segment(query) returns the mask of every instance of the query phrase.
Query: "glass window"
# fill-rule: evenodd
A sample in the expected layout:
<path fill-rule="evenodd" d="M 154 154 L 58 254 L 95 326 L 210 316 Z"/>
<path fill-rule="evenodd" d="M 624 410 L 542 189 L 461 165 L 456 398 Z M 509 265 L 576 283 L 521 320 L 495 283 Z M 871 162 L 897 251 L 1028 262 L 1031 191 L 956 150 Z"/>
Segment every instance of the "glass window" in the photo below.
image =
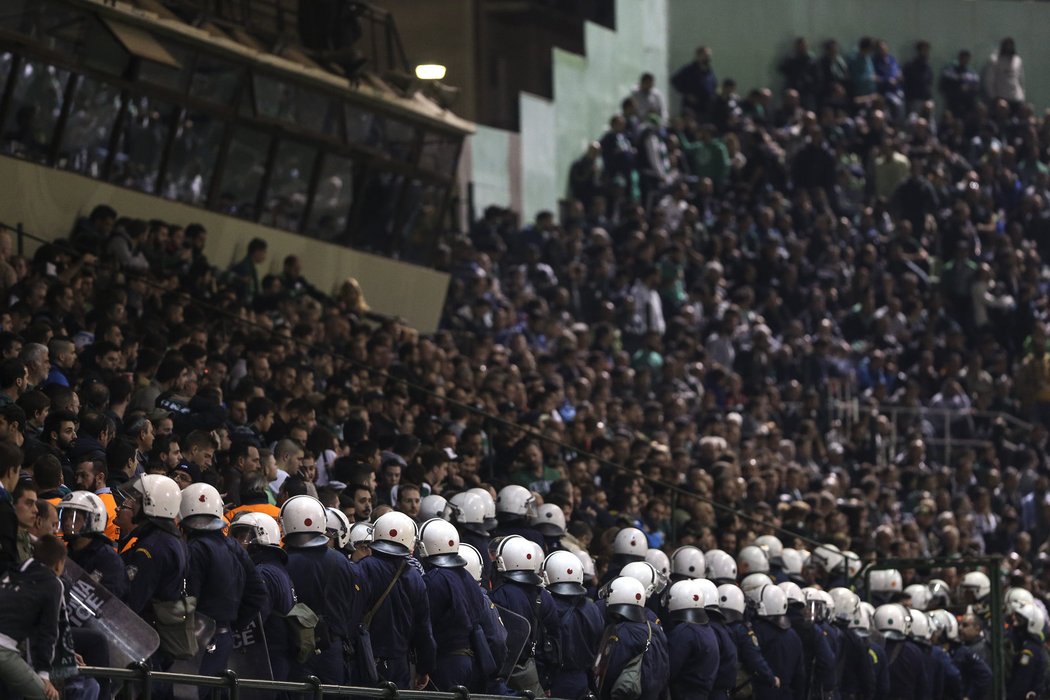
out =
<path fill-rule="evenodd" d="M 433 234 L 440 229 L 440 218 L 443 212 L 445 197 L 448 189 L 447 185 L 430 184 L 413 179 L 406 184 L 401 202 L 398 207 L 401 217 L 393 242 L 395 249 L 391 252 L 400 259 L 423 264 L 428 263 L 434 244 Z"/>
<path fill-rule="evenodd" d="M 238 66 L 202 53 L 199 57 L 193 75 L 189 91 L 192 96 L 226 105 L 231 104 L 237 87 L 241 78 L 242 71 Z"/>
<path fill-rule="evenodd" d="M 325 154 L 316 193 L 307 223 L 305 233 L 320 240 L 335 241 L 344 235 L 350 208 L 354 200 L 355 173 L 353 162 L 347 158 Z"/>
<path fill-rule="evenodd" d="M 240 129 L 232 138 L 223 170 L 218 208 L 224 213 L 252 220 L 256 219 L 256 203 L 265 170 L 270 143 L 270 137 L 263 133 L 249 129 Z"/>
<path fill-rule="evenodd" d="M 18 72 L 11 105 L 3 129 L 2 152 L 40 162 L 46 160 L 61 107 L 63 95 L 70 72 L 39 62 L 27 61 L 22 63 Z"/>
<path fill-rule="evenodd" d="M 263 214 L 259 223 L 287 230 L 298 231 L 305 206 L 307 194 L 317 153 L 317 149 L 292 141 L 285 140 L 279 144 L 275 158 Z"/>
<path fill-rule="evenodd" d="M 419 167 L 430 170 L 442 176 L 449 177 L 453 174 L 457 161 L 460 138 L 433 132 L 425 132 L 420 156 Z"/>
<path fill-rule="evenodd" d="M 155 192 L 160 161 L 168 139 L 175 109 L 171 104 L 146 97 L 136 97 L 129 103 L 128 112 L 115 157 L 110 179 L 117 184 L 147 192 Z"/>
<path fill-rule="evenodd" d="M 258 116 L 290 123 L 295 119 L 295 90 L 293 86 L 265 75 L 256 75 L 254 81 L 256 107 Z"/>
<path fill-rule="evenodd" d="M 377 119 L 382 119 L 375 114 L 353 105 L 347 104 L 345 109 L 346 113 L 347 133 L 348 138 L 351 143 L 359 143 L 368 144 L 373 135 L 373 122 Z"/>
<path fill-rule="evenodd" d="M 82 10 L 47 0 L 16 0 L 2 3 L 4 9 L 0 13 L 0 28 L 25 34 L 33 37 L 34 42 L 49 50 L 72 57 L 76 56 L 82 45 L 82 39 L 88 27 L 89 15 Z M 90 18 L 92 30 L 97 27 L 98 20 Z"/>
<path fill-rule="evenodd" d="M 415 127 L 395 119 L 374 115 L 370 122 L 367 137 L 361 140 L 364 145 L 374 148 L 384 153 L 393 160 L 405 162 L 410 160 L 416 136 L 416 131 Z"/>
<path fill-rule="evenodd" d="M 78 83 L 62 138 L 58 159 L 58 166 L 97 178 L 101 177 L 104 164 L 109 152 L 111 133 L 120 108 L 120 89 L 87 77 L 78 77 Z"/>
<path fill-rule="evenodd" d="M 208 194 L 216 156 L 221 146 L 225 124 L 220 120 L 202 113 L 185 112 L 180 119 L 167 169 L 162 193 L 166 198 L 193 204 L 204 204 Z"/>
<path fill-rule="evenodd" d="M 191 76 L 191 71 L 194 61 L 193 53 L 188 49 L 173 43 L 165 41 L 160 37 L 155 36 L 156 39 L 181 66 L 176 68 L 149 60 L 141 60 L 139 66 L 139 80 L 165 87 L 183 94 L 187 90 Z"/>
<path fill-rule="evenodd" d="M 393 239 L 394 226 L 401 189 L 405 179 L 403 175 L 387 172 L 372 172 L 369 177 L 366 191 L 362 193 L 362 200 L 369 205 L 363 207 L 360 222 L 360 230 L 355 233 L 352 244 L 380 254 L 391 255 L 396 249 L 396 243 Z"/>

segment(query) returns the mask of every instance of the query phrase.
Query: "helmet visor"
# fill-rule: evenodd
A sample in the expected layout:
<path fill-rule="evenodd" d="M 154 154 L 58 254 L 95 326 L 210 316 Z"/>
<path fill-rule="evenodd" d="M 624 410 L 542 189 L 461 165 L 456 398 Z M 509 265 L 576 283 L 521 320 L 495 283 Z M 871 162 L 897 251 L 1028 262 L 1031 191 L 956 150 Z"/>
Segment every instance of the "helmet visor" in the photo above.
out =
<path fill-rule="evenodd" d="M 825 619 L 826 609 L 825 602 L 818 600 L 812 599 L 805 602 L 805 617 L 808 621 L 815 622 L 820 622 Z"/>
<path fill-rule="evenodd" d="M 60 531 L 64 536 L 69 537 L 76 536 L 84 533 L 88 525 L 89 519 L 89 515 L 81 510 L 70 508 L 62 508 L 59 512 Z"/>

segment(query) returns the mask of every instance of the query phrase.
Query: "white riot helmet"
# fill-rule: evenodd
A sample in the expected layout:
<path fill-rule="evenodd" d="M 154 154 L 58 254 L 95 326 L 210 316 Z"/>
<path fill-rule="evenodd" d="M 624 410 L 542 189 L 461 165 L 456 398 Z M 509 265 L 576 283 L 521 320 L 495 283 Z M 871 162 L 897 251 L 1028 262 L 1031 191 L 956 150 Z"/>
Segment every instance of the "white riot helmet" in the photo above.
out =
<path fill-rule="evenodd" d="M 613 542 L 613 555 L 631 561 L 643 561 L 649 548 L 645 535 L 639 528 L 628 527 L 620 530 L 616 535 Z"/>
<path fill-rule="evenodd" d="M 1004 608 L 1007 613 L 1013 612 L 1022 605 L 1034 603 L 1034 596 L 1028 590 L 1018 587 L 1011 587 L 1006 592 L 1004 599 Z"/>
<path fill-rule="evenodd" d="M 671 619 L 679 621 L 705 623 L 709 620 L 705 609 L 707 602 L 698 579 L 686 579 L 673 584 L 669 590 L 666 600 L 666 605 Z"/>
<path fill-rule="evenodd" d="M 542 578 L 536 573 L 536 566 L 543 561 L 539 561 L 532 542 L 518 535 L 512 535 L 502 539 L 496 547 L 495 568 L 508 579 L 522 583 L 539 586 L 542 582 Z"/>
<path fill-rule="evenodd" d="M 776 617 L 785 615 L 787 611 L 787 599 L 784 591 L 775 585 L 767 585 L 762 587 L 758 593 L 758 598 L 756 604 L 756 614 L 761 617 Z"/>
<path fill-rule="evenodd" d="M 941 579 L 931 579 L 927 586 L 930 593 L 929 608 L 944 607 L 948 606 L 951 601 L 950 589 L 947 583 Z"/>
<path fill-rule="evenodd" d="M 872 629 L 872 613 L 864 603 L 858 606 L 856 613 L 849 623 L 849 629 L 854 630 L 856 634 L 862 637 L 866 637 L 870 636 Z"/>
<path fill-rule="evenodd" d="M 825 592 L 813 587 L 802 588 L 802 592 L 806 602 L 807 617 L 814 622 L 820 622 L 829 619 L 833 613 L 831 609 L 832 603 L 830 596 Z"/>
<path fill-rule="evenodd" d="M 737 558 L 737 564 L 738 574 L 745 574 L 763 573 L 768 574 L 770 567 L 769 557 L 765 549 L 756 545 L 749 545 L 742 548 Z"/>
<path fill-rule="evenodd" d="M 859 596 L 849 589 L 842 587 L 836 587 L 827 592 L 832 602 L 834 611 L 834 619 L 840 621 L 847 623 L 856 617 L 860 602 Z"/>
<path fill-rule="evenodd" d="M 296 547 L 312 547 L 327 544 L 328 540 L 326 533 L 327 514 L 324 507 L 318 499 L 308 495 L 298 495 L 288 499 L 282 506 L 280 512 L 280 519 L 285 538 L 285 546 Z"/>
<path fill-rule="evenodd" d="M 621 576 L 612 580 L 606 587 L 606 608 L 607 614 L 614 614 L 635 622 L 646 622 L 646 614 L 644 609 L 645 601 L 645 593 L 643 584 L 634 578 L 627 576 Z"/>
<path fill-rule="evenodd" d="M 688 579 L 696 582 L 703 596 L 705 602 L 705 606 L 708 610 L 719 611 L 720 607 L 720 597 L 717 586 L 712 582 L 704 577 L 697 579 Z"/>
<path fill-rule="evenodd" d="M 355 549 L 363 545 L 370 546 L 372 542 L 374 527 L 370 522 L 356 522 L 350 527 L 349 536 L 349 543 L 351 547 Z"/>
<path fill-rule="evenodd" d="M 791 548 L 784 548 L 781 555 L 783 572 L 790 578 L 796 580 L 802 580 L 802 575 L 803 562 L 801 554 L 797 549 Z"/>
<path fill-rule="evenodd" d="M 64 538 L 68 541 L 80 536 L 103 533 L 106 528 L 108 517 L 105 505 L 97 495 L 88 491 L 74 491 L 65 495 L 57 505 L 60 527 Z"/>
<path fill-rule="evenodd" d="M 860 557 L 854 552 L 847 550 L 842 552 L 846 566 L 846 572 L 847 578 L 851 581 L 857 577 L 860 573 L 862 568 L 862 563 Z"/>
<path fill-rule="evenodd" d="M 281 549 L 281 536 L 279 524 L 273 517 L 265 513 L 246 511 L 238 513 L 230 525 L 231 535 L 236 537 L 240 533 L 244 533 L 247 538 L 240 540 L 247 544 L 271 547 Z"/>
<path fill-rule="evenodd" d="M 442 496 L 436 494 L 432 494 L 423 498 L 420 503 L 420 511 L 418 517 L 419 521 L 422 523 L 434 518 L 439 518 L 450 522 L 454 520 L 454 513 L 457 508 Z"/>
<path fill-rule="evenodd" d="M 593 560 L 589 553 L 583 549 L 579 551 L 575 552 L 579 558 L 582 564 L 585 583 L 593 583 L 597 577 Z"/>
<path fill-rule="evenodd" d="M 458 524 L 466 530 L 486 537 L 489 533 L 486 523 L 486 505 L 484 499 L 477 494 L 470 491 L 454 494 L 449 501 L 457 510 L 452 513 L 453 522 Z"/>
<path fill-rule="evenodd" d="M 887 640 L 903 640 L 909 635 L 909 617 L 906 609 L 901 604 L 885 604 L 876 608 L 873 618 L 873 625 Z"/>
<path fill-rule="evenodd" d="M 909 626 L 909 635 L 915 640 L 922 643 L 929 643 L 932 638 L 932 631 L 930 622 L 925 612 L 915 609 L 908 610 L 910 619 Z"/>
<path fill-rule="evenodd" d="M 481 553 L 473 546 L 467 543 L 461 543 L 458 551 L 460 556 L 466 561 L 465 569 L 480 586 L 482 581 L 483 565 Z"/>
<path fill-rule="evenodd" d="M 908 596 L 911 600 L 910 607 L 921 612 L 927 610 L 930 600 L 930 592 L 927 586 L 923 584 L 912 584 L 904 588 L 904 594 Z"/>
<path fill-rule="evenodd" d="M 804 606 L 806 601 L 803 593 L 800 587 L 793 582 L 788 581 L 777 584 L 785 593 L 789 605 L 800 605 Z"/>
<path fill-rule="evenodd" d="M 630 577 L 639 581 L 644 587 L 646 599 L 652 597 L 658 590 L 660 583 L 659 575 L 656 569 L 648 562 L 643 561 L 641 562 L 632 562 L 625 565 L 620 572 L 620 577 Z"/>
<path fill-rule="evenodd" d="M 730 555 L 722 550 L 717 549 L 708 551 L 705 556 L 707 568 L 705 577 L 717 584 L 735 583 L 737 579 L 737 567 L 736 563 Z"/>
<path fill-rule="evenodd" d="M 328 507 L 326 509 L 326 534 L 334 544 L 337 549 L 345 549 L 350 542 L 350 529 L 351 525 L 347 516 L 340 509 Z"/>
<path fill-rule="evenodd" d="M 513 518 L 531 518 L 535 513 L 535 498 L 531 492 L 523 486 L 515 485 L 508 485 L 499 491 L 496 501 L 496 509 L 497 517 L 501 516 Z"/>
<path fill-rule="evenodd" d="M 371 547 L 374 551 L 394 556 L 407 557 L 413 553 L 417 538 L 417 526 L 414 520 L 404 513 L 392 511 L 381 516 L 375 521 L 373 529 L 373 539 Z"/>
<path fill-rule="evenodd" d="M 753 573 L 744 577 L 740 584 L 740 587 L 746 598 L 754 604 L 757 604 L 760 591 L 766 586 L 773 585 L 773 580 L 767 574 L 761 573 Z"/>
<path fill-rule="evenodd" d="M 583 585 L 583 562 L 571 551 L 555 551 L 546 557 L 543 563 L 543 568 L 547 582 L 547 589 L 553 594 L 567 596 L 576 596 L 586 594 L 586 589 Z"/>
<path fill-rule="evenodd" d="M 468 489 L 467 493 L 473 494 L 481 498 L 484 506 L 484 522 L 485 534 L 487 534 L 496 527 L 497 523 L 495 501 L 489 491 L 483 488 L 477 487 Z"/>
<path fill-rule="evenodd" d="M 563 537 L 566 533 L 566 522 L 564 512 L 561 507 L 555 504 L 547 503 L 542 505 L 536 510 L 536 514 L 530 519 L 530 524 L 545 537 Z"/>
<path fill-rule="evenodd" d="M 181 503 L 181 491 L 177 483 L 167 476 L 152 474 L 143 474 L 133 480 L 125 491 L 127 495 L 141 503 L 141 513 L 147 517 L 169 520 L 174 520 L 179 514 Z"/>
<path fill-rule="evenodd" d="M 192 530 L 209 531 L 222 530 L 228 525 L 223 516 L 224 510 L 222 498 L 215 487 L 204 483 L 192 483 L 181 492 L 181 500 L 179 513 L 181 527 Z"/>
<path fill-rule="evenodd" d="M 962 599 L 961 603 L 974 603 L 981 602 L 989 596 L 991 591 L 991 583 L 989 578 L 985 573 L 978 571 L 973 571 L 965 574 L 959 586 L 960 592 Z"/>
<path fill-rule="evenodd" d="M 460 540 L 458 531 L 452 523 L 440 518 L 433 518 L 423 523 L 419 532 L 419 553 L 422 560 L 429 565 L 445 568 L 458 568 L 466 565 L 466 561 L 460 556 L 459 551 Z"/>
<path fill-rule="evenodd" d="M 734 584 L 724 584 L 717 587 L 719 598 L 719 607 L 726 620 L 731 621 L 737 621 L 742 620 L 746 605 L 744 595 L 740 588 Z"/>
<path fill-rule="evenodd" d="M 943 638 L 952 641 L 958 641 L 958 620 L 953 614 L 943 609 L 939 609 L 928 612 L 928 616 L 936 629 L 942 633 Z"/>
<path fill-rule="evenodd" d="M 657 572 L 658 578 L 658 587 L 656 591 L 657 595 L 665 590 L 670 579 L 670 562 L 668 557 L 662 550 L 651 548 L 646 553 L 645 561 L 651 564 Z"/>
<path fill-rule="evenodd" d="M 1046 616 L 1040 607 L 1033 602 L 1019 605 L 1016 609 L 1012 611 L 1015 616 L 1024 620 L 1027 632 L 1032 635 L 1040 638 L 1046 625 Z"/>
<path fill-rule="evenodd" d="M 814 549 L 810 558 L 810 564 L 818 567 L 829 575 L 842 574 L 847 573 L 844 566 L 845 558 L 837 546 L 830 544 L 822 544 Z"/>
<path fill-rule="evenodd" d="M 869 591 L 873 597 L 882 600 L 887 600 L 894 594 L 901 592 L 903 588 L 903 580 L 900 572 L 895 569 L 875 569 L 870 572 L 869 585 Z"/>
<path fill-rule="evenodd" d="M 763 548 L 767 553 L 770 564 L 779 567 L 783 567 L 783 561 L 782 557 L 784 548 L 780 539 L 772 535 L 763 535 L 756 538 L 753 544 Z"/>
<path fill-rule="evenodd" d="M 671 555 L 671 577 L 676 580 L 686 579 L 697 579 L 705 576 L 707 566 L 704 553 L 698 547 L 688 545 L 677 548 Z"/>

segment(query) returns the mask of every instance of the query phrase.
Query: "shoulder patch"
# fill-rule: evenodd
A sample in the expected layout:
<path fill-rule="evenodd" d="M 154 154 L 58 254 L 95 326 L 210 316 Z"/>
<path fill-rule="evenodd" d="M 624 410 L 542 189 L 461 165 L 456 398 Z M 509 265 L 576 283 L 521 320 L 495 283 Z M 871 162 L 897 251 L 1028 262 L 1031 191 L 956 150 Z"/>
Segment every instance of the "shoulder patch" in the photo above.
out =
<path fill-rule="evenodd" d="M 749 630 L 748 635 L 752 642 L 755 647 L 761 647 L 758 639 L 754 632 Z"/>
<path fill-rule="evenodd" d="M 126 574 L 129 581 L 133 581 L 138 573 L 138 567 L 134 565 L 126 566 Z"/>
<path fill-rule="evenodd" d="M 1032 661 L 1033 655 L 1031 651 L 1026 649 L 1022 653 L 1019 660 L 1019 664 L 1022 666 L 1026 666 Z"/>
<path fill-rule="evenodd" d="M 139 547 L 134 550 L 134 553 L 140 553 L 144 554 L 147 558 L 152 559 L 152 555 L 145 547 Z"/>
<path fill-rule="evenodd" d="M 876 665 L 879 663 L 879 657 L 877 653 L 873 649 L 869 648 L 868 653 L 872 660 L 872 663 Z"/>

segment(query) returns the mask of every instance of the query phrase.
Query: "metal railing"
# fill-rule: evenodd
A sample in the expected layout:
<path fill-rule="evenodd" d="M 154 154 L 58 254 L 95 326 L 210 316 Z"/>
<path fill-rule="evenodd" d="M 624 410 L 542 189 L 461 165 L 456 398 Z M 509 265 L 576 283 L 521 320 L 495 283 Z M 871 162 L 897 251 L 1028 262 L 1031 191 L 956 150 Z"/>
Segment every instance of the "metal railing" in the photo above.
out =
<path fill-rule="evenodd" d="M 224 697 L 230 700 L 257 697 L 252 691 L 283 693 L 287 696 L 312 698 L 316 700 L 339 697 L 380 698 L 388 700 L 505 700 L 509 697 L 518 697 L 527 700 L 535 700 L 532 691 L 523 691 L 516 696 L 473 694 L 461 685 L 452 692 L 412 690 L 401 690 L 389 682 L 377 687 L 363 687 L 323 684 L 316 676 L 311 676 L 304 682 L 293 682 L 243 678 L 228 670 L 221 676 L 211 676 L 153 671 L 147 663 L 139 662 L 126 669 L 88 666 L 79 668 L 80 676 L 121 681 L 123 685 L 117 696 L 129 700 L 151 700 L 153 682 L 212 689 L 213 697 Z M 594 695 L 586 695 L 583 700 L 594 700 Z"/>

